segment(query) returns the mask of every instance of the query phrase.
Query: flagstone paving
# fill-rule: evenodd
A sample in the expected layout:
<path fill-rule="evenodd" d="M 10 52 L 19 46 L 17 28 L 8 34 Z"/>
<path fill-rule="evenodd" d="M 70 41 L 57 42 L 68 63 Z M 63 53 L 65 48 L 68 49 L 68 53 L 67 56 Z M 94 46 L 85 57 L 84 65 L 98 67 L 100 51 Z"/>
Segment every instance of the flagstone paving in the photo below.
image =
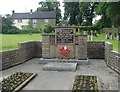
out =
<path fill-rule="evenodd" d="M 44 71 L 43 68 L 45 64 L 39 64 L 39 58 L 35 58 L 17 66 L 15 66 L 11 68 L 1 71 L 0 70 L 0 74 L 2 71 L 2 76 L 8 76 L 8 75 L 17 71 L 30 72 L 38 73 L 37 74 L 37 76 L 29 83 L 22 89 L 25 90 L 70 90 L 72 87 L 73 80 L 74 78 L 77 74 L 88 75 L 95 75 L 99 78 L 101 85 L 101 90 L 118 90 L 118 73 L 115 72 L 106 66 L 106 62 L 105 64 L 104 60 L 92 59 L 91 58 L 89 64 L 85 62 L 81 62 L 81 64 L 77 66 L 77 70 L 76 72 L 72 71 Z"/>

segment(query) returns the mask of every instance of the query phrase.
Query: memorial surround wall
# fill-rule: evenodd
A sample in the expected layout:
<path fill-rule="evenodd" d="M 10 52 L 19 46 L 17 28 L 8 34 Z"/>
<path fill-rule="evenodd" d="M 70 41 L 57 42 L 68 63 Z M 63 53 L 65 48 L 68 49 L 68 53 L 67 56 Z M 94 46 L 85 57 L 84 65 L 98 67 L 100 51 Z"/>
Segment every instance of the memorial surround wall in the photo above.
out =
<path fill-rule="evenodd" d="M 0 53 L 1 59 L 0 66 L 2 66 L 0 70 L 3 69 L 5 69 L 13 66 L 16 65 L 23 63 L 26 61 L 27 61 L 33 58 L 42 58 L 42 42 L 38 41 L 33 41 L 29 42 L 19 43 L 18 47 L 20 48 L 12 50 L 1 52 Z M 89 59 L 105 59 L 105 62 L 109 65 L 118 67 L 118 59 L 119 59 L 120 55 L 119 57 L 120 54 L 116 52 L 112 51 L 112 44 L 105 44 L 104 42 L 92 41 L 88 41 L 87 44 L 87 52 L 88 52 L 87 54 Z M 56 53 L 52 52 L 50 52 L 54 54 Z M 118 58 L 114 58 L 115 57 L 117 56 Z M 111 58 L 114 57 L 112 58 L 114 59 L 109 59 Z M 113 54 L 108 54 L 111 53 Z M 111 55 L 112 57 L 109 56 Z"/>
<path fill-rule="evenodd" d="M 105 54 L 104 59 L 106 63 L 109 67 L 113 69 L 119 73 L 120 73 L 120 66 L 119 68 L 120 64 L 120 53 L 116 52 L 118 51 L 113 51 L 113 45 L 111 43 L 107 42 L 105 44 L 105 53 L 104 51 Z"/>
<path fill-rule="evenodd" d="M 36 58 L 42 58 L 42 42 L 40 41 L 29 41 L 31 42 L 26 42 L 20 43 L 18 44 L 18 48 L 16 49 L 11 50 L 7 51 L 0 52 L 0 59 L 1 57 L 0 61 L 1 59 L 0 65 L 0 67 L 1 65 L 0 70 L 9 68 L 10 67 L 23 63 L 31 59 Z M 97 58 L 102 57 L 100 58 L 104 59 L 104 51 L 102 52 L 101 50 L 101 53 L 98 53 L 102 48 L 103 51 L 104 47 L 104 42 L 88 41 L 87 44 L 87 52 L 88 52 L 87 54 L 88 58 L 96 59 Z M 50 57 L 53 57 L 55 53 L 53 52 L 51 52 L 51 54 L 52 56 Z M 53 46 L 55 45 L 51 45 L 50 49 L 51 48 L 55 47 Z M 97 48 L 99 47 L 99 51 L 98 50 Z M 48 47 L 47 43 L 46 46 Z M 51 37 L 53 37 L 52 35 Z M 50 43 L 52 44 L 54 43 Z M 95 48 L 97 49 L 94 49 Z M 96 54 L 97 53 L 97 56 Z"/>
<path fill-rule="evenodd" d="M 54 35 L 50 35 L 46 34 L 48 35 L 45 34 L 41 37 L 43 38 L 42 41 L 42 58 L 64 58 L 64 57 L 60 51 L 61 46 L 65 46 L 69 48 L 70 51 L 65 59 L 87 59 L 87 36 L 85 35 L 75 35 L 75 33 L 76 33 L 74 28 L 56 28 L 55 31 L 56 34 Z M 64 49 L 63 51 L 65 51 Z"/>
<path fill-rule="evenodd" d="M 42 42 L 40 41 L 31 41 L 29 42 L 19 43 L 18 48 L 13 50 L 6 51 L 0 52 L 0 70 L 9 68 L 16 65 L 23 63 L 31 59 L 36 58 L 42 58 L 42 53 L 43 55 L 42 48 Z M 89 59 L 104 59 L 107 65 L 111 68 L 120 73 L 119 62 L 120 57 L 120 53 L 119 53 L 115 51 L 113 51 L 113 47 L 111 43 L 96 41 L 87 41 L 87 55 Z M 51 41 L 52 42 L 48 43 L 52 45 L 48 48 L 54 49 L 52 48 L 54 48 L 54 39 L 51 39 L 55 37 L 52 35 L 50 35 Z M 54 50 L 52 51 L 54 52 L 50 52 L 51 57 L 53 57 L 53 59 L 55 55 Z M 43 44 L 47 47 L 48 47 L 48 44 Z M 46 51 L 49 51 L 49 49 L 46 49 Z M 77 39 L 77 35 L 76 38 Z M 75 41 L 77 42 L 77 40 Z"/>
<path fill-rule="evenodd" d="M 60 56 L 59 52 L 59 48 L 61 45 L 65 45 L 70 48 L 71 51 L 70 52 L 68 58 L 74 59 L 73 58 L 79 59 L 78 58 L 82 59 L 86 59 L 87 57 L 87 44 L 86 37 L 87 36 L 82 35 L 84 36 L 80 36 L 82 39 L 83 40 L 81 41 L 80 40 L 79 41 L 82 43 L 78 43 L 78 40 L 77 39 L 76 41 L 75 44 L 64 44 L 66 43 L 62 44 L 55 44 L 55 35 L 44 35 L 43 38 L 44 41 L 42 43 L 43 48 L 42 49 L 42 58 L 59 58 Z M 78 39 L 79 36 L 76 36 L 75 38 Z M 84 42 L 81 42 L 84 41 L 86 41 L 85 45 Z M 82 49 L 82 53 L 77 53 L 80 52 L 81 52 Z"/>
<path fill-rule="evenodd" d="M 10 67 L 23 63 L 24 63 L 24 62 L 36 57 L 37 59 L 38 57 L 41 58 L 42 57 L 42 53 L 41 55 L 42 51 L 41 42 L 39 41 L 32 41 L 30 42 L 19 43 L 18 45 L 18 48 L 16 49 L 11 50 L 7 51 L 0 52 L 0 61 L 1 59 L 0 64 L 0 70 L 9 68 Z"/>

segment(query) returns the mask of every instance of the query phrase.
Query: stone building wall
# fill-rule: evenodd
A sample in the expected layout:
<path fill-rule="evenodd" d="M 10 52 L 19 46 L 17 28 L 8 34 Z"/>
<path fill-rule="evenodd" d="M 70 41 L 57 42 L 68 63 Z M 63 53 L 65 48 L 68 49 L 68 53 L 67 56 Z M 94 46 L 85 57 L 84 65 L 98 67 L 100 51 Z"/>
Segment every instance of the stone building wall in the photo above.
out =
<path fill-rule="evenodd" d="M 38 19 L 37 22 L 37 24 L 41 25 L 46 24 L 50 24 L 48 25 L 55 26 L 56 24 L 56 19 L 48 19 L 48 22 L 45 22 L 45 19 Z"/>
<path fill-rule="evenodd" d="M 119 68 L 120 62 L 119 63 L 120 58 L 120 53 L 116 52 L 118 51 L 113 51 L 113 45 L 111 43 L 107 42 L 105 44 L 105 61 L 108 66 L 116 71 L 120 73 L 120 66 Z"/>
<path fill-rule="evenodd" d="M 33 58 L 38 57 L 42 57 L 42 53 L 41 42 L 39 41 L 32 41 L 34 42 L 29 42 L 19 43 L 18 48 L 18 49 L 11 50 L 2 52 L 0 52 L 1 55 L 2 53 L 2 58 L 0 64 L 1 68 L 0 66 L 0 70 L 3 69 L 9 68 L 10 67 L 24 62 Z"/>

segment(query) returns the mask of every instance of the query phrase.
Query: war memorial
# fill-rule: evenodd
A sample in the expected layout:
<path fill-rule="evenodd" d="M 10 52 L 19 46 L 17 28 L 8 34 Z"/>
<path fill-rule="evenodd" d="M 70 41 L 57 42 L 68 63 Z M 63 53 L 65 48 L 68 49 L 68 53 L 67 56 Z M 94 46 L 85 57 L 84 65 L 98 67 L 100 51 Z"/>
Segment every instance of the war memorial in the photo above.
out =
<path fill-rule="evenodd" d="M 76 34 L 76 29 L 72 27 L 55 27 L 55 32 L 54 34 L 50 34 L 44 33 L 42 36 L 42 41 L 33 41 L 22 43 L 19 44 L 19 48 L 14 50 L 1 52 L 2 56 L 2 60 L 1 65 L 2 63 L 1 72 L 4 76 L 1 80 L 2 89 L 2 92 L 14 92 L 22 90 L 69 90 L 73 92 L 79 91 L 82 92 L 91 91 L 95 92 L 99 92 L 103 90 L 118 90 L 118 74 L 120 73 L 120 69 L 118 66 L 119 62 L 118 61 L 120 57 L 118 52 L 112 50 L 112 45 L 113 44 L 102 41 L 88 41 L 88 36 L 84 34 L 80 35 L 81 34 Z"/>

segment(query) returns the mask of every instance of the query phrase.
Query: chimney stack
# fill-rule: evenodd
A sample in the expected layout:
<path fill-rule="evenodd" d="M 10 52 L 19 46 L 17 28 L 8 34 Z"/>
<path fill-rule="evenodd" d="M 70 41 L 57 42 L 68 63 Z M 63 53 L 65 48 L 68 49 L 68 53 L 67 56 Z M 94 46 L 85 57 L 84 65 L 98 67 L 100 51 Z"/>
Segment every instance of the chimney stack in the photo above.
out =
<path fill-rule="evenodd" d="M 16 11 L 12 10 L 12 14 L 16 13 L 14 12 Z"/>
<path fill-rule="evenodd" d="M 33 11 L 31 10 L 33 9 L 30 9 L 30 13 L 31 15 Z"/>

